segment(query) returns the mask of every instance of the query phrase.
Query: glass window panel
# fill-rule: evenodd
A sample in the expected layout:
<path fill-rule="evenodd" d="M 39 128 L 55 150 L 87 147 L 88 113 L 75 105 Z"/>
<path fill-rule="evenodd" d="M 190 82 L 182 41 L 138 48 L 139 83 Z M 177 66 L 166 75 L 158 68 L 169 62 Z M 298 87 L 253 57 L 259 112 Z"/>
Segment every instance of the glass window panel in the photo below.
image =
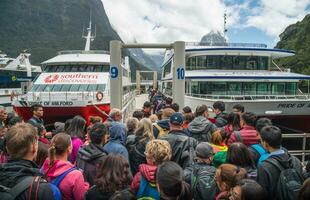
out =
<path fill-rule="evenodd" d="M 35 83 L 31 89 L 32 92 L 37 91 L 40 85 L 36 84 Z"/>
<path fill-rule="evenodd" d="M 272 86 L 272 94 L 277 95 L 285 95 L 285 83 L 273 83 Z"/>
<path fill-rule="evenodd" d="M 296 84 L 297 83 L 286 83 L 285 89 L 285 93 L 288 95 L 295 95 L 296 93 L 296 87 L 297 89 Z"/>
<path fill-rule="evenodd" d="M 207 59 L 206 63 L 207 61 L 206 67 L 207 65 L 207 69 L 217 69 L 219 67 L 220 57 L 221 56 L 207 56 L 206 60 Z"/>
<path fill-rule="evenodd" d="M 74 72 L 78 72 L 78 68 L 80 67 L 77 66 L 72 66 L 71 71 Z"/>
<path fill-rule="evenodd" d="M 56 68 L 56 72 L 63 72 L 64 68 L 64 66 L 57 66 Z"/>
<path fill-rule="evenodd" d="M 40 84 L 37 90 L 39 92 L 41 92 L 45 90 L 43 89 L 47 86 L 46 85 Z"/>
<path fill-rule="evenodd" d="M 241 90 L 242 86 L 242 83 L 234 82 L 228 82 L 227 85 L 228 91 L 227 89 L 227 94 L 230 95 L 240 95 L 242 94 Z"/>
<path fill-rule="evenodd" d="M 257 57 L 255 56 L 252 56 L 248 57 L 246 68 L 248 70 L 253 70 L 257 69 Z"/>
<path fill-rule="evenodd" d="M 97 87 L 97 91 L 104 91 L 105 90 L 105 86 L 107 85 L 103 84 L 98 84 Z"/>
<path fill-rule="evenodd" d="M 269 66 L 269 62 L 268 57 L 259 57 L 258 60 L 258 70 L 268 70 Z"/>
<path fill-rule="evenodd" d="M 199 94 L 200 91 L 197 89 L 199 89 L 199 85 L 197 81 L 192 81 L 191 84 L 191 90 L 192 94 Z"/>
<path fill-rule="evenodd" d="M 271 84 L 269 83 L 257 83 L 257 95 L 269 95 L 271 92 Z"/>
<path fill-rule="evenodd" d="M 210 93 L 213 95 L 225 95 L 226 93 L 226 83 L 224 82 L 210 82 Z"/>
<path fill-rule="evenodd" d="M 70 89 L 71 85 L 69 84 L 65 84 L 63 85 L 62 86 L 61 91 L 70 91 Z"/>
<path fill-rule="evenodd" d="M 79 91 L 79 89 L 80 85 L 78 84 L 73 84 L 70 89 L 70 91 Z"/>
<path fill-rule="evenodd" d="M 44 87 L 44 92 L 48 92 L 52 91 L 52 89 L 54 85 L 46 85 L 45 89 Z"/>
<path fill-rule="evenodd" d="M 208 94 L 209 90 L 208 92 L 208 82 L 199 82 L 199 94 Z"/>
<path fill-rule="evenodd" d="M 256 83 L 248 82 L 249 83 L 245 83 L 241 84 L 243 85 L 243 94 L 246 95 L 256 95 Z"/>
<path fill-rule="evenodd" d="M 57 91 L 61 91 L 62 84 L 61 86 L 61 84 L 58 84 L 54 85 L 54 86 L 52 91 L 59 92 Z"/>
<path fill-rule="evenodd" d="M 86 84 L 82 84 L 81 86 L 80 84 L 79 91 L 87 91 L 88 85 Z"/>
<path fill-rule="evenodd" d="M 90 84 L 88 88 L 88 91 L 96 91 L 97 87 L 97 85 L 95 84 Z"/>
<path fill-rule="evenodd" d="M 102 72 L 109 72 L 110 66 L 109 65 L 106 65 L 102 66 Z"/>
<path fill-rule="evenodd" d="M 233 57 L 231 56 L 222 56 L 221 59 L 221 69 L 232 69 L 233 63 Z"/>

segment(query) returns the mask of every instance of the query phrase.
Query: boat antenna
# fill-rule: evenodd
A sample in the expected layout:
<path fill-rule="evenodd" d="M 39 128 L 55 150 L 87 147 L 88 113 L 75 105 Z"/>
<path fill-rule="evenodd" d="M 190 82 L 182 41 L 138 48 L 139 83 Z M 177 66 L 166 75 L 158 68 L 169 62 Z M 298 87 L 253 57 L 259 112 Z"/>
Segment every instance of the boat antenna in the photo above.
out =
<path fill-rule="evenodd" d="M 85 51 L 89 51 L 90 49 L 90 42 L 94 40 L 96 36 L 97 35 L 92 35 L 91 30 L 92 32 L 92 27 L 91 14 L 91 10 L 90 13 L 90 17 L 89 26 L 87 29 L 86 27 L 87 33 L 88 34 L 82 37 L 86 39 L 85 50 Z"/>
<path fill-rule="evenodd" d="M 226 26 L 227 20 L 227 13 L 225 12 L 227 12 L 225 9 L 224 14 L 224 18 L 223 31 L 224 38 L 226 38 L 226 34 L 228 30 Z"/>

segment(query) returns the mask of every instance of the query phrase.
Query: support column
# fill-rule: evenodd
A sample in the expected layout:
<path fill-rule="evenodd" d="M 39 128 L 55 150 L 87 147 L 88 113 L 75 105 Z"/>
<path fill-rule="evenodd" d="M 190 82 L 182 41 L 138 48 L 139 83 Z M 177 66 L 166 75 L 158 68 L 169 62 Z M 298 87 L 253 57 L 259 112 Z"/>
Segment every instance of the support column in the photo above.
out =
<path fill-rule="evenodd" d="M 136 89 L 138 92 L 139 95 L 141 92 L 141 82 L 140 71 L 137 70 L 136 73 Z"/>
<path fill-rule="evenodd" d="M 123 92 L 122 83 L 123 71 L 121 65 L 121 51 L 122 45 L 121 41 L 115 40 L 111 41 L 110 42 L 110 109 L 115 108 L 122 109 Z"/>
<path fill-rule="evenodd" d="M 173 101 L 177 103 L 178 103 L 181 109 L 184 107 L 185 89 L 185 42 L 183 41 L 177 41 L 173 43 L 174 53 L 174 58 L 172 68 L 173 66 L 173 85 L 172 83 Z"/>
<path fill-rule="evenodd" d="M 156 91 L 157 87 L 157 71 L 154 71 L 153 74 L 153 89 L 155 89 Z"/>

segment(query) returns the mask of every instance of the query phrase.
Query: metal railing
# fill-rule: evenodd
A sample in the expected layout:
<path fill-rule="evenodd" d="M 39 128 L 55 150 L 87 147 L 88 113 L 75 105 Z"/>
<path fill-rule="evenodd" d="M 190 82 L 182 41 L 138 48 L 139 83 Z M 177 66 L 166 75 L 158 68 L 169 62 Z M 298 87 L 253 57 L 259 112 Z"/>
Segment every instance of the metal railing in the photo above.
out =
<path fill-rule="evenodd" d="M 308 155 L 310 155 L 310 149 L 306 149 L 307 147 L 307 138 L 310 138 L 310 133 L 295 133 L 291 134 L 282 134 L 282 137 L 287 139 L 292 138 L 296 139 L 297 138 L 301 138 L 303 139 L 302 144 L 302 149 L 300 150 L 289 150 L 288 152 L 292 155 L 297 156 L 301 156 L 302 160 L 301 158 L 302 163 L 305 163 L 306 157 Z"/>
<path fill-rule="evenodd" d="M 66 51 L 62 51 L 58 52 L 58 55 L 71 54 L 110 54 L 110 52 L 109 51 L 101 50 L 92 50 L 88 51 L 82 50 L 64 50 Z"/>
<path fill-rule="evenodd" d="M 229 47 L 246 47 L 263 48 L 267 48 L 267 46 L 266 44 L 258 43 L 209 43 L 193 42 L 188 42 L 187 41 L 186 46 L 212 46 Z"/>

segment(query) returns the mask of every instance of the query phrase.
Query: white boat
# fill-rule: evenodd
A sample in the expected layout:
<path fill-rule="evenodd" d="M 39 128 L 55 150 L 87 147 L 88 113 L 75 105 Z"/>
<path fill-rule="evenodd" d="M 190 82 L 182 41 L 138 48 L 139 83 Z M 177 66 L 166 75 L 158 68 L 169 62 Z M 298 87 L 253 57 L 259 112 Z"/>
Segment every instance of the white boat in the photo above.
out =
<path fill-rule="evenodd" d="M 241 104 L 246 108 L 244 110 L 253 112 L 260 116 L 266 116 L 272 118 L 275 123 L 294 129 L 306 131 L 310 131 L 310 99 L 309 92 L 306 94 L 301 92 L 298 88 L 298 83 L 302 80 L 310 81 L 310 76 L 290 72 L 289 70 L 281 70 L 274 61 L 273 59 L 295 55 L 295 51 L 276 49 L 271 49 L 262 44 L 238 44 L 230 43 L 216 44 L 186 43 L 186 61 L 185 84 L 186 95 L 184 103 L 194 109 L 199 105 L 204 104 L 211 107 L 215 101 L 223 101 L 226 106 L 226 111 L 230 112 L 235 104 Z M 161 89 L 164 94 L 172 96 L 172 67 L 174 56 L 173 52 L 168 52 L 166 56 L 165 60 L 162 66 L 162 74 Z"/>

